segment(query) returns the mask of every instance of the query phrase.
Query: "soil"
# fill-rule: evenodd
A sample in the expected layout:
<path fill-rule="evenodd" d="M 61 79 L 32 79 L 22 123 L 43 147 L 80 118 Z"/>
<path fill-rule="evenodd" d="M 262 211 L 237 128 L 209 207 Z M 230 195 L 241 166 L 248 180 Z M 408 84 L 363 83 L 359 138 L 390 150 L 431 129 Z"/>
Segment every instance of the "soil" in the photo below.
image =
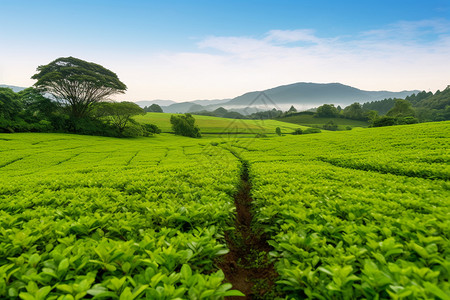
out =
<path fill-rule="evenodd" d="M 235 196 L 236 214 L 235 231 L 230 231 L 225 233 L 226 242 L 230 252 L 222 258 L 218 265 L 223 271 L 227 281 L 233 285 L 233 289 L 237 289 L 244 293 L 246 297 L 228 297 L 225 299 L 261 299 L 269 297 L 268 293 L 272 291 L 275 279 L 279 276 L 274 269 L 273 263 L 269 261 L 268 253 L 271 249 L 267 242 L 266 237 L 260 232 L 256 232 L 252 225 L 253 217 L 251 206 L 252 201 L 251 194 L 251 183 L 249 182 L 248 167 L 247 163 L 241 160 L 243 166 L 242 170 L 240 187 L 238 192 Z"/>

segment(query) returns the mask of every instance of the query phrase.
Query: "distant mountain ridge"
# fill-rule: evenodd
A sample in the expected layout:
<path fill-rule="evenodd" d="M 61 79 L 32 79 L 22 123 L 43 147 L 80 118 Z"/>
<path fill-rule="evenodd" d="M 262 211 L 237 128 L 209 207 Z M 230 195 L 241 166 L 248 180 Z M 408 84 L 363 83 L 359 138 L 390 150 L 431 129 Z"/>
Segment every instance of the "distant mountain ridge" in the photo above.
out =
<path fill-rule="evenodd" d="M 228 110 L 247 114 L 263 110 L 268 110 L 274 108 L 284 110 L 288 110 L 292 104 L 298 111 L 305 110 L 325 104 L 332 104 L 346 106 L 356 102 L 362 103 L 391 98 L 404 98 L 413 94 L 417 94 L 420 90 L 403 91 L 399 92 L 383 91 L 367 91 L 363 90 L 339 83 L 320 83 L 300 82 L 292 84 L 284 85 L 260 91 L 255 91 L 249 92 L 231 99 L 198 100 L 182 102 L 177 102 L 170 100 L 147 100 L 134 102 L 143 107 L 153 104 L 159 104 L 165 113 L 181 113 L 201 111 L 203 110 L 212 111 L 220 107 L 224 107 Z M 15 93 L 26 88 L 7 85 L 0 85 L 0 87 L 7 87 L 12 88 Z M 262 92 L 265 96 L 265 100 L 261 101 L 260 96 Z"/>
<path fill-rule="evenodd" d="M 330 103 L 347 105 L 356 102 L 365 102 L 385 99 L 386 98 L 403 98 L 419 91 L 404 91 L 400 92 L 380 91 L 366 91 L 338 83 L 325 83 L 327 84 L 301 82 L 280 86 L 262 91 L 276 103 L 283 104 L 287 103 L 292 104 L 296 103 L 321 104 Z M 260 92 L 256 90 L 237 97 L 228 102 L 227 105 L 248 105 L 255 99 Z"/>
<path fill-rule="evenodd" d="M 332 104 L 346 106 L 356 102 L 362 103 L 390 98 L 404 98 L 412 94 L 420 92 L 419 90 L 403 91 L 399 92 L 383 91 L 367 91 L 358 89 L 353 87 L 338 83 L 312 83 L 301 82 L 280 86 L 266 90 L 249 92 L 232 99 L 214 100 L 218 103 L 212 103 L 197 101 L 174 103 L 167 106 L 162 106 L 164 112 L 173 113 L 182 113 L 199 111 L 203 110 L 212 111 L 220 107 L 246 114 L 262 110 L 268 110 L 274 108 L 286 110 L 292 105 L 299 110 L 305 110 L 325 104 Z M 264 102 L 259 100 L 260 93 L 264 93 L 265 98 Z"/>
<path fill-rule="evenodd" d="M 8 88 L 12 89 L 15 93 L 19 92 L 27 88 L 23 87 L 21 87 L 9 85 L 0 84 L 0 88 Z"/>

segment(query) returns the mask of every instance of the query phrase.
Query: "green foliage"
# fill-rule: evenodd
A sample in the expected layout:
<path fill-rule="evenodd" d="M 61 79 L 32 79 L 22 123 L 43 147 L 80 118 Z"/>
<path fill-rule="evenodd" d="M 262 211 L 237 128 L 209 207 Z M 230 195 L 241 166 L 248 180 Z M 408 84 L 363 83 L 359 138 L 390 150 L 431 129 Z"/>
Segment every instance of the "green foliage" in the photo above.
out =
<path fill-rule="evenodd" d="M 446 297 L 450 292 L 448 281 L 450 247 L 448 230 L 450 221 L 447 216 L 450 211 L 450 194 L 446 184 L 450 177 L 449 160 L 446 150 L 450 145 L 447 134 L 449 122 L 326 133 L 315 136 L 303 136 L 300 148 L 298 139 L 289 136 L 269 141 L 259 140 L 239 154 L 250 163 L 255 222 L 272 239 L 268 242 L 274 249 L 270 253 L 280 277 L 277 283 L 285 298 L 338 299 L 409 299 Z"/>
<path fill-rule="evenodd" d="M 248 165 L 252 196 L 253 226 L 263 231 L 272 249 L 269 253 L 253 251 L 238 262 L 244 267 L 259 266 L 264 267 L 273 261 L 279 276 L 275 289 L 281 298 L 342 299 L 445 299 L 449 293 L 450 215 L 448 122 L 393 127 L 360 129 L 297 137 L 289 135 L 274 139 L 238 139 L 230 142 L 212 138 L 208 141 L 161 135 L 151 139 L 125 139 L 38 133 L 0 134 L 0 298 L 47 299 L 78 299 L 91 298 L 126 299 L 219 299 L 243 294 L 233 290 L 213 261 L 227 253 L 224 234 L 228 230 L 233 233 L 235 221 L 234 195 L 240 182 L 240 166 L 236 154 Z M 253 292 L 270 287 L 256 281 Z"/>
<path fill-rule="evenodd" d="M 325 104 L 323 105 L 318 107 L 316 112 L 316 116 L 319 117 L 335 117 L 339 116 L 339 113 L 337 109 L 334 105 L 335 104 Z"/>
<path fill-rule="evenodd" d="M 322 128 L 327 122 L 332 121 L 339 126 L 339 129 L 343 129 L 347 126 L 356 127 L 368 127 L 369 125 L 368 121 L 358 120 L 354 120 L 341 117 L 326 118 L 318 117 L 314 117 L 314 112 L 302 112 L 296 113 L 291 115 L 275 119 L 277 120 L 294 124 L 304 125 L 305 126 Z"/>
<path fill-rule="evenodd" d="M 242 137 L 242 133 L 254 135 L 259 132 L 262 133 L 275 132 L 276 127 L 280 127 L 283 132 L 289 133 L 299 126 L 294 125 L 290 123 L 282 122 L 274 120 L 250 120 L 238 119 L 240 120 L 199 115 L 195 115 L 195 124 L 201 128 L 201 132 L 207 133 L 224 134 L 222 133 L 238 134 Z M 140 123 L 143 124 L 149 123 L 157 125 L 163 132 L 168 132 L 173 133 L 172 126 L 170 122 L 170 118 L 172 114 L 162 113 L 147 113 L 142 116 L 140 115 L 133 118 Z"/>
<path fill-rule="evenodd" d="M 413 117 L 415 116 L 415 112 L 410 102 L 406 100 L 400 99 L 396 99 L 394 107 L 390 110 L 388 112 L 385 116 L 392 117 Z"/>
<path fill-rule="evenodd" d="M 141 114 L 145 114 L 144 110 L 135 103 L 131 102 L 102 102 L 97 104 L 96 104 L 94 113 L 97 116 L 108 121 L 122 134 L 131 120 L 132 117 Z"/>
<path fill-rule="evenodd" d="M 338 125 L 333 122 L 334 121 L 331 121 L 327 122 L 327 123 L 323 125 L 323 129 L 327 130 L 336 131 L 338 129 Z"/>
<path fill-rule="evenodd" d="M 402 117 L 397 117 L 383 116 L 375 119 L 372 126 L 375 127 L 389 126 L 398 125 L 415 124 L 418 123 L 418 119 L 414 117 L 410 116 Z"/>
<path fill-rule="evenodd" d="M 275 131 L 275 133 L 279 136 L 283 135 L 282 134 L 280 127 L 277 127 Z"/>
<path fill-rule="evenodd" d="M 0 118 L 2 119 L 9 120 L 13 120 L 19 113 L 21 109 L 21 102 L 20 104 L 18 95 L 8 88 L 0 88 Z"/>
<path fill-rule="evenodd" d="M 174 137 L 161 137 L 160 143 L 149 144 L 149 139 L 117 139 L 57 134 L 25 134 L 18 135 L 0 135 L 0 150 L 12 149 L 0 157 L 0 291 L 0 298 L 47 299 L 81 299 L 90 298 L 127 299 L 202 299 L 222 299 L 226 296 L 243 295 L 224 282 L 224 274 L 214 266 L 214 260 L 228 252 L 223 236 L 225 229 L 232 228 L 234 207 L 232 195 L 236 192 L 240 171 L 235 157 L 218 146 L 214 153 L 202 154 L 203 147 L 195 141 Z"/>
<path fill-rule="evenodd" d="M 172 125 L 172 129 L 176 135 L 180 135 L 190 137 L 196 138 L 200 138 L 201 137 L 200 130 L 195 124 L 195 119 L 191 114 L 187 113 L 183 115 L 172 115 L 170 119 L 170 121 Z"/>
<path fill-rule="evenodd" d="M 299 135 L 303 134 L 303 130 L 301 128 L 297 128 L 297 130 L 296 128 L 292 134 L 295 135 Z"/>
<path fill-rule="evenodd" d="M 379 114 L 381 115 L 385 115 L 388 111 L 394 107 L 395 103 L 395 99 L 389 98 L 387 99 L 381 100 L 363 103 L 362 107 L 365 112 L 371 111 L 375 111 Z M 406 99 L 408 100 L 408 96 Z"/>
<path fill-rule="evenodd" d="M 97 64 L 85 61 L 72 57 L 59 58 L 46 65 L 42 65 L 37 68 L 38 73 L 31 77 L 38 81 L 34 84 L 40 91 L 49 93 L 68 107 L 71 117 L 76 118 L 82 118 L 87 117 L 92 109 L 94 104 L 104 100 L 107 100 L 109 96 L 119 93 L 123 93 L 127 88 L 118 78 L 116 74 L 109 70 Z"/>
<path fill-rule="evenodd" d="M 359 103 L 356 102 L 344 108 L 343 113 L 344 118 L 359 120 L 365 120 L 366 118 L 364 114 L 364 111 L 362 107 Z"/>
<path fill-rule="evenodd" d="M 147 112 L 151 112 L 162 113 L 163 111 L 161 107 L 157 104 L 151 104 L 151 105 L 147 107 L 148 106 L 144 107 L 144 111 Z"/>
<path fill-rule="evenodd" d="M 290 108 L 287 112 L 288 114 L 295 113 L 298 111 L 296 109 L 292 104 Z"/>
<path fill-rule="evenodd" d="M 117 137 L 121 136 L 121 134 L 116 127 L 104 122 L 99 119 L 97 119 L 90 117 L 86 117 L 84 118 L 71 118 L 66 120 L 64 132 L 68 132 L 73 133 L 84 135 L 95 135 L 102 136 Z"/>
<path fill-rule="evenodd" d="M 450 84 L 442 92 L 438 91 L 433 95 L 431 92 L 426 93 L 422 92 L 417 95 L 411 99 L 414 103 L 415 106 L 435 110 L 442 110 L 446 109 L 446 107 L 450 106 Z"/>
<path fill-rule="evenodd" d="M 311 127 L 303 131 L 303 134 L 321 133 L 321 130 L 319 128 L 315 128 Z"/>
<path fill-rule="evenodd" d="M 143 124 L 142 127 L 144 132 L 144 136 L 146 136 L 154 134 L 159 134 L 161 133 L 161 129 L 156 125 L 152 124 Z"/>

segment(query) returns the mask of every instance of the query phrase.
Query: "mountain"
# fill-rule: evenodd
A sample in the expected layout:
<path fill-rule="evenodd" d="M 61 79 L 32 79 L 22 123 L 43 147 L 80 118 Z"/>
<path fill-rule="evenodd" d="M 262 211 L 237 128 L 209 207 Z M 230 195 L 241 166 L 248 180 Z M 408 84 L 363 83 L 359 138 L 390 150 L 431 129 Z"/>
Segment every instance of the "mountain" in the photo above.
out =
<path fill-rule="evenodd" d="M 151 106 L 149 105 L 156 104 L 162 106 L 168 106 L 177 102 L 170 100 L 144 100 L 142 101 L 136 101 L 135 103 L 142 107 L 143 108 L 146 106 Z"/>
<path fill-rule="evenodd" d="M 371 101 L 382 100 L 388 98 L 404 98 L 414 93 L 418 93 L 418 90 L 397 92 L 385 91 L 366 91 L 338 83 L 328 83 L 324 84 L 300 82 L 292 84 L 280 86 L 266 90 L 249 92 L 232 99 L 216 100 L 200 100 L 162 105 L 163 111 L 169 113 L 182 113 L 199 111 L 203 110 L 212 111 L 220 107 L 223 107 L 228 110 L 239 112 L 243 114 L 248 114 L 263 110 L 269 110 L 273 108 L 284 110 L 288 110 L 292 104 L 299 111 L 307 110 L 325 104 L 333 104 L 344 107 L 355 102 L 365 103 Z"/>
<path fill-rule="evenodd" d="M 186 102 L 175 103 L 168 106 L 161 106 L 161 107 L 165 113 L 181 113 L 201 111 L 201 110 L 208 109 L 210 107 L 216 107 L 216 108 L 230 101 L 230 99 L 224 99 L 222 100 L 197 100 Z"/>
<path fill-rule="evenodd" d="M 142 107 L 149 106 L 153 104 L 157 104 L 160 105 L 164 112 L 169 113 L 179 113 L 194 112 L 199 111 L 205 109 L 206 106 L 211 105 L 216 105 L 227 102 L 231 99 L 217 99 L 213 100 L 195 100 L 187 102 L 177 102 L 170 100 L 166 100 L 136 101 L 135 103 Z"/>
<path fill-rule="evenodd" d="M 0 87 L 3 88 L 9 88 L 13 90 L 16 93 L 21 91 L 27 88 L 23 87 L 19 87 L 17 86 L 6 85 L 0 84 Z"/>
<path fill-rule="evenodd" d="M 277 106 L 284 107 L 292 105 L 299 106 L 297 109 L 308 106 L 312 107 L 324 104 L 332 104 L 345 106 L 355 102 L 363 103 L 370 101 L 381 100 L 387 98 L 403 98 L 419 91 L 404 91 L 400 92 L 378 91 L 366 91 L 338 83 L 330 83 L 326 84 L 310 83 L 301 82 L 277 87 L 262 91 L 267 96 L 266 102 L 271 102 Z M 255 100 L 262 92 L 256 91 L 244 94 L 233 99 L 225 104 L 227 107 L 243 107 L 256 104 Z"/>

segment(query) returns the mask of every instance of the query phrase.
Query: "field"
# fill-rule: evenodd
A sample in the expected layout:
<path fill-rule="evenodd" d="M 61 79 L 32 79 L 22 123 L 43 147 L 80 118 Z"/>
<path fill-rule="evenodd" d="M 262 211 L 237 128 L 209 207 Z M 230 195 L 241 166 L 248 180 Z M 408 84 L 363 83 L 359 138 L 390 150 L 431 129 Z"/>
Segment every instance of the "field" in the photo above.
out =
<path fill-rule="evenodd" d="M 325 124 L 331 121 L 338 125 L 338 130 L 345 130 L 347 126 L 354 128 L 355 127 L 368 127 L 368 122 L 364 121 L 346 119 L 342 118 L 317 118 L 312 115 L 308 114 L 301 114 L 297 115 L 281 118 L 276 119 L 283 122 L 296 124 L 306 126 L 314 127 L 318 127 L 322 128 L 324 124 Z"/>
<path fill-rule="evenodd" d="M 259 133 L 266 134 L 275 134 L 275 129 L 279 126 L 283 133 L 292 133 L 295 129 L 300 128 L 306 129 L 306 127 L 278 121 L 274 120 L 243 120 L 231 119 L 207 116 L 195 115 L 196 123 L 200 128 L 202 133 L 210 134 L 233 133 L 246 133 L 255 134 Z M 172 132 L 170 121 L 170 116 L 173 114 L 163 113 L 147 113 L 142 116 L 136 116 L 135 119 L 142 124 L 150 123 L 155 124 L 164 132 Z"/>
<path fill-rule="evenodd" d="M 57 134 L 0 134 L 0 298 L 45 299 L 221 299 L 226 296 L 242 295 L 237 289 L 252 298 L 309 299 L 449 299 L 450 291 L 450 148 L 449 122 L 377 128 L 356 128 L 351 131 L 325 132 L 321 134 L 228 140 L 220 137 L 193 139 L 164 134 L 146 138 L 123 139 Z M 169 114 L 147 114 L 138 121 L 156 124 L 164 129 Z M 220 133 L 227 123 L 212 123 L 204 128 L 198 116 L 199 127 Z M 279 122 L 272 121 L 266 128 L 274 129 Z"/>

